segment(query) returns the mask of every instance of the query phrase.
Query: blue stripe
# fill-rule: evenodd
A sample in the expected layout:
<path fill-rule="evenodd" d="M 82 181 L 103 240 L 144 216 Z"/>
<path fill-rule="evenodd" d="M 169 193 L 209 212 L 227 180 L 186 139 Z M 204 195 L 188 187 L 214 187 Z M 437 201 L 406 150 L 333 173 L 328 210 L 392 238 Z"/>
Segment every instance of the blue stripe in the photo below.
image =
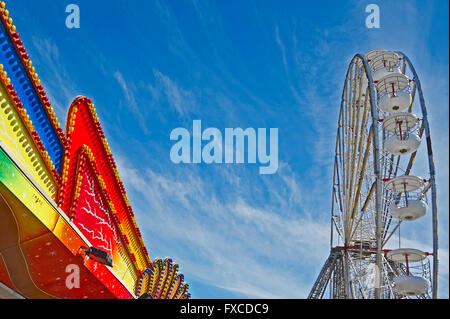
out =
<path fill-rule="evenodd" d="M 19 98 L 31 120 L 33 125 L 57 171 L 60 172 L 63 152 L 63 147 L 49 117 L 48 117 L 30 78 L 29 78 L 25 68 L 22 64 L 21 60 L 3 24 L 0 21 L 0 63 L 4 66 L 3 70 L 7 72 L 8 77 L 11 79 L 11 83 L 17 93 Z"/>

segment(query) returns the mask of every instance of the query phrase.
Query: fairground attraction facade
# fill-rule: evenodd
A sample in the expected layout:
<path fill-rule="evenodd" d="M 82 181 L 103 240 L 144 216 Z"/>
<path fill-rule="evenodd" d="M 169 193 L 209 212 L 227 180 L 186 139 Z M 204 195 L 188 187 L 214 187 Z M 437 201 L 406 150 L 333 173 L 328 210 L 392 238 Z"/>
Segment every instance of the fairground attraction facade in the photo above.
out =
<path fill-rule="evenodd" d="M 114 298 L 125 299 L 142 298 L 181 299 L 190 297 L 183 275 L 178 272 L 179 266 L 169 258 L 151 260 L 147 251 L 92 101 L 86 97 L 77 97 L 70 105 L 65 129 L 61 128 L 44 89 L 5 4 L 1 1 L 0 6 L 0 298 Z"/>

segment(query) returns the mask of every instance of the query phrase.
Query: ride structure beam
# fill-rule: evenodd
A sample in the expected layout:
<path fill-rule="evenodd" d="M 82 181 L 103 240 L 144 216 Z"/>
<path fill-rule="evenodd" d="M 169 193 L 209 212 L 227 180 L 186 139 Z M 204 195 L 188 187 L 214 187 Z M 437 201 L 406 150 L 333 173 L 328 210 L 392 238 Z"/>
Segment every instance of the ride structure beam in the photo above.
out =
<path fill-rule="evenodd" d="M 346 298 L 344 284 L 345 286 L 344 277 L 344 255 L 340 247 L 335 247 L 331 249 L 330 254 L 321 270 L 321 271 L 308 296 L 308 299 L 320 299 L 322 298 L 331 279 L 333 279 L 331 283 L 333 286 L 329 288 L 333 290 L 333 298 L 344 299 Z"/>
<path fill-rule="evenodd" d="M 373 138 L 373 146 L 374 170 L 376 187 L 375 191 L 376 221 L 375 231 L 376 233 L 376 247 L 377 245 L 376 264 L 378 269 L 382 269 L 381 240 L 382 242 L 381 233 L 382 223 L 381 216 L 381 202 L 382 188 L 380 172 L 381 172 L 380 165 L 379 133 L 377 103 L 377 97 L 374 86 L 372 75 L 366 58 L 361 54 L 356 54 L 356 57 L 362 60 L 368 81 L 370 98 L 372 120 Z M 375 288 L 375 297 L 379 300 L 381 297 L 381 288 Z M 382 277 L 381 280 L 383 282 Z"/>
<path fill-rule="evenodd" d="M 437 199 L 435 179 L 435 168 L 433 154 L 432 150 L 430 129 L 427 115 L 427 111 L 422 89 L 420 80 L 410 59 L 402 52 L 395 52 L 403 56 L 407 63 L 414 77 L 414 80 L 419 94 L 419 98 L 423 117 L 422 119 L 427 142 L 428 160 L 429 165 L 431 189 L 432 211 L 433 244 L 433 271 L 432 298 L 437 300 L 438 294 L 438 266 L 439 268 L 438 259 L 438 227 L 437 204 Z"/>

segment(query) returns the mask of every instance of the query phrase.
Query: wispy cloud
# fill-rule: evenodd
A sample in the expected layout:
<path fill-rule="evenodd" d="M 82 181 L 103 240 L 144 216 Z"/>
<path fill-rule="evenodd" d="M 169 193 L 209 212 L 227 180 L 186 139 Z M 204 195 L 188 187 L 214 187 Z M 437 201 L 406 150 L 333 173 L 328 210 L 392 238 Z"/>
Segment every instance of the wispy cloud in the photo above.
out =
<path fill-rule="evenodd" d="M 180 116 L 184 116 L 188 114 L 195 106 L 195 98 L 192 92 L 183 89 L 173 80 L 166 75 L 165 75 L 158 70 L 154 69 L 153 72 L 155 78 L 160 88 L 165 95 L 167 99 L 169 104 Z M 155 93 L 155 88 L 150 85 L 150 89 L 154 95 Z"/>
<path fill-rule="evenodd" d="M 135 209 L 140 219 L 139 223 L 146 232 L 150 250 L 154 247 L 161 247 L 159 236 L 167 242 L 161 246 L 168 248 L 175 259 L 182 261 L 182 267 L 188 281 L 190 277 L 199 278 L 202 282 L 234 292 L 241 296 L 257 298 L 280 298 L 305 297 L 310 288 L 311 278 L 305 279 L 297 269 L 321 265 L 328 251 L 329 235 L 329 225 L 296 213 L 301 203 L 299 199 L 300 192 L 294 176 L 287 170 L 282 171 L 283 176 L 271 190 L 271 195 L 282 203 L 258 205 L 248 198 L 246 193 L 247 185 L 233 178 L 234 174 L 229 174 L 229 182 L 233 188 L 228 187 L 231 194 L 227 199 L 223 199 L 220 190 L 214 190 L 218 185 L 210 182 L 208 177 L 203 178 L 189 170 L 181 170 L 178 175 L 171 173 L 159 173 L 147 168 L 144 173 L 133 167 L 123 158 L 119 158 L 118 165 L 125 184 L 135 203 Z M 290 212 L 279 212 L 283 208 Z"/>
<path fill-rule="evenodd" d="M 134 94 L 129 88 L 122 74 L 118 71 L 114 72 L 114 77 L 117 81 L 122 89 L 125 96 L 127 102 L 128 102 L 127 106 L 131 108 L 133 112 L 138 112 L 138 107 Z"/>
<path fill-rule="evenodd" d="M 180 118 L 184 118 L 191 114 L 196 109 L 197 105 L 195 94 L 191 91 L 184 89 L 174 80 L 157 69 L 153 69 L 153 77 L 137 83 L 131 80 L 126 79 L 122 73 L 118 71 L 114 72 L 113 76 L 119 85 L 122 91 L 124 97 L 125 107 L 133 113 L 137 119 L 140 127 L 146 135 L 149 133 L 148 120 L 148 116 L 150 109 L 157 110 L 160 114 L 166 113 L 161 106 L 168 105 L 170 110 L 176 113 Z"/>
<path fill-rule="evenodd" d="M 117 71 L 112 74 L 120 86 L 124 95 L 125 101 L 125 108 L 129 109 L 130 111 L 134 113 L 135 117 L 136 117 L 140 127 L 145 134 L 148 134 L 149 132 L 145 117 L 145 112 L 142 110 L 146 107 L 143 105 L 140 109 L 135 97 L 136 91 L 132 82 L 126 81 L 121 72 Z M 133 88 L 129 86 L 132 84 Z"/>
<path fill-rule="evenodd" d="M 291 92 L 298 104 L 298 105 L 302 105 L 304 102 L 302 98 L 294 84 L 292 83 L 291 76 L 291 68 L 288 64 L 287 58 L 286 55 L 286 48 L 280 36 L 279 27 L 277 24 L 275 27 L 275 39 L 278 46 L 281 52 L 282 60 L 289 88 Z"/>

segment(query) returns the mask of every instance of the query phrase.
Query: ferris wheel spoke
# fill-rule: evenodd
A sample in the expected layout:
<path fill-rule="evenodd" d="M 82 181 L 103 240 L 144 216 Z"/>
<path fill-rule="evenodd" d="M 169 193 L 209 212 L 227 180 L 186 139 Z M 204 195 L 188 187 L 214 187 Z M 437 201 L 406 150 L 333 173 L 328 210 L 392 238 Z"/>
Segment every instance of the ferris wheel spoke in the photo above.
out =
<path fill-rule="evenodd" d="M 384 241 L 386 237 L 389 232 L 389 227 L 390 229 L 391 225 L 393 219 L 391 215 L 390 214 L 387 218 L 387 223 L 386 223 L 382 233 L 382 238 L 381 245 L 383 248 L 383 241 Z"/>
<path fill-rule="evenodd" d="M 338 194 L 337 200 L 339 204 L 339 210 L 341 215 L 342 215 L 344 211 L 343 208 L 342 198 L 340 189 L 340 185 L 338 184 L 337 190 L 337 194 Z M 338 182 L 339 184 L 339 180 L 338 178 Z"/>
<path fill-rule="evenodd" d="M 418 197 L 419 200 L 425 197 L 427 193 L 431 188 L 432 184 L 431 181 L 428 181 L 428 182 L 424 189 L 420 195 Z"/>
<path fill-rule="evenodd" d="M 336 221 L 336 217 L 334 215 L 332 219 L 335 226 L 340 237 L 344 239 L 343 230 L 340 224 Z"/>
<path fill-rule="evenodd" d="M 333 209 L 334 207 L 334 203 L 337 203 L 339 208 L 339 214 L 342 214 L 342 210 L 341 203 L 338 197 L 339 196 L 335 194 L 340 192 L 336 191 L 336 187 L 334 187 L 333 192 L 333 200 L 334 198 L 333 205 Z"/>
<path fill-rule="evenodd" d="M 395 164 L 395 169 L 393 175 L 390 175 L 389 178 L 395 178 L 397 176 L 399 168 L 400 168 L 400 162 L 401 156 L 399 155 L 397 155 L 397 160 Z"/>
<path fill-rule="evenodd" d="M 401 220 L 399 220 L 396 225 L 387 237 L 386 234 L 387 236 L 387 232 L 386 232 L 382 242 L 382 249 L 386 245 L 393 235 L 397 230 L 400 226 L 403 221 Z"/>
<path fill-rule="evenodd" d="M 371 129 L 367 139 L 366 148 L 366 149 L 363 160 L 362 161 L 362 166 L 360 170 L 359 171 L 360 175 L 359 180 L 357 185 L 356 194 L 355 196 L 354 203 L 352 211 L 352 219 L 354 218 L 357 206 L 359 202 L 360 194 L 365 174 L 366 167 L 370 152 L 370 148 L 373 134 L 373 130 Z"/>
<path fill-rule="evenodd" d="M 352 102 L 346 113 L 350 117 L 351 125 L 350 124 L 351 131 L 347 135 L 346 143 L 347 147 L 345 153 L 347 165 L 344 171 L 346 181 L 346 187 L 345 191 L 348 195 L 345 203 L 346 207 L 345 209 L 346 229 L 346 243 L 350 242 L 356 213 L 360 199 L 362 183 L 364 182 L 364 174 L 365 168 L 370 151 L 371 135 L 366 139 L 367 134 L 366 131 L 368 117 L 369 113 L 367 89 L 363 88 L 363 76 L 357 82 L 357 89 L 349 90 L 355 94 L 350 98 Z M 365 73 L 361 73 L 361 69 L 355 66 L 354 70 L 356 74 L 359 72 L 365 77 Z M 363 92 L 366 93 L 363 104 L 361 104 Z M 363 156 L 363 150 L 367 150 Z"/>
<path fill-rule="evenodd" d="M 373 132 L 371 128 L 367 141 L 367 146 L 366 150 L 362 164 L 362 167 L 360 171 L 360 177 L 358 183 L 353 205 L 351 219 L 351 223 L 350 230 L 352 230 L 353 223 L 360 198 L 362 184 L 363 182 L 366 168 L 367 160 L 368 160 L 370 151 L 369 150 L 371 144 Z M 349 241 L 350 239 L 350 235 L 348 239 Z"/>
<path fill-rule="evenodd" d="M 406 62 L 406 60 L 404 59 L 402 59 L 403 63 L 402 61 L 402 73 L 405 74 L 406 70 L 406 65 L 407 67 Z"/>
<path fill-rule="evenodd" d="M 409 175 L 410 172 L 414 162 L 417 152 L 418 151 L 416 151 L 411 154 L 411 155 L 405 171 L 405 175 Z M 421 139 L 423 135 L 425 122 L 423 120 L 421 126 L 419 129 L 419 131 L 418 135 Z"/>
<path fill-rule="evenodd" d="M 371 200 L 373 195 L 375 192 L 375 188 L 376 184 L 374 183 L 372 183 L 372 185 L 367 196 L 361 209 L 359 214 L 359 218 L 355 227 L 353 230 L 353 231 L 350 238 L 353 238 L 358 227 L 366 211 L 367 207 Z"/>
<path fill-rule="evenodd" d="M 361 176 L 362 177 L 365 175 L 361 172 L 361 164 L 364 168 L 362 170 L 365 171 L 365 167 L 367 160 L 368 153 L 365 154 L 364 159 L 361 155 L 364 149 L 370 151 L 371 136 L 367 138 L 366 144 L 364 144 L 364 139 L 366 130 L 368 114 L 367 97 L 364 106 L 364 112 L 360 131 L 358 124 L 357 129 L 359 134 L 358 145 L 358 157 L 357 164 L 355 172 L 355 183 L 358 178 L 358 173 L 359 175 L 358 190 L 360 190 L 360 186 L 362 182 Z M 360 195 L 358 191 L 355 196 L 354 201 Z M 353 207 L 352 218 L 354 217 L 354 213 L 355 205 Z M 353 158 L 356 158 L 355 154 L 353 154 Z M 372 129 L 370 133 L 372 135 Z"/>
<path fill-rule="evenodd" d="M 408 112 L 411 113 L 412 111 L 412 109 L 414 104 L 416 93 L 416 83 L 414 80 L 413 86 L 412 93 L 411 91 L 411 96 L 412 98 L 411 103 L 408 109 Z"/>

